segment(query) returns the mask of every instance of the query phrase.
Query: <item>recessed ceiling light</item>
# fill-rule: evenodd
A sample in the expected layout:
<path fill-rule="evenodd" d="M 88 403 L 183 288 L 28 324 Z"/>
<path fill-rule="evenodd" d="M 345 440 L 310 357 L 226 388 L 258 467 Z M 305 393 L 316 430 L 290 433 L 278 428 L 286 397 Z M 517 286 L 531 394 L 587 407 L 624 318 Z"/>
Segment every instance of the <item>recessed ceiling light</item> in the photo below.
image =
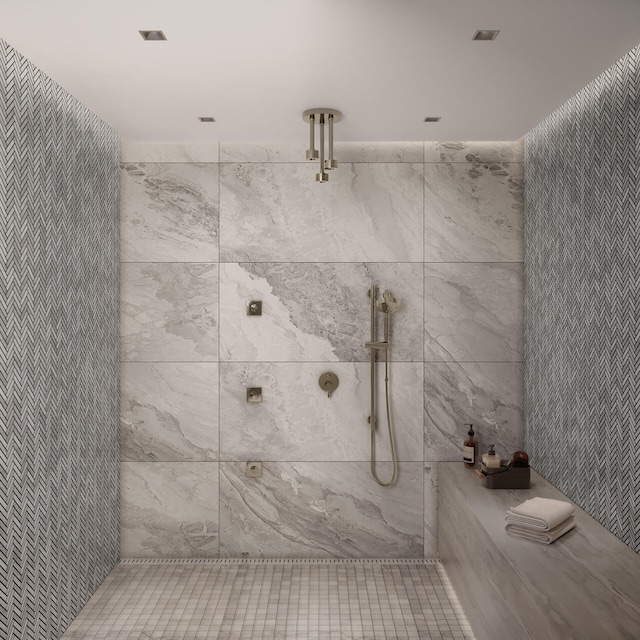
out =
<path fill-rule="evenodd" d="M 150 30 L 146 31 L 140 30 L 139 32 L 144 41 L 166 41 L 167 39 L 163 31 L 159 30 Z"/>
<path fill-rule="evenodd" d="M 441 119 L 441 117 L 435 117 L 431 116 L 433 117 L 426 117 L 424 120 L 424 122 L 432 123 L 439 122 Z"/>
<path fill-rule="evenodd" d="M 198 117 L 198 120 L 201 122 L 216 122 L 215 118 L 213 117 Z"/>
<path fill-rule="evenodd" d="M 501 30 L 479 30 L 474 33 L 472 40 L 477 41 L 490 41 L 495 40 L 500 31 Z"/>

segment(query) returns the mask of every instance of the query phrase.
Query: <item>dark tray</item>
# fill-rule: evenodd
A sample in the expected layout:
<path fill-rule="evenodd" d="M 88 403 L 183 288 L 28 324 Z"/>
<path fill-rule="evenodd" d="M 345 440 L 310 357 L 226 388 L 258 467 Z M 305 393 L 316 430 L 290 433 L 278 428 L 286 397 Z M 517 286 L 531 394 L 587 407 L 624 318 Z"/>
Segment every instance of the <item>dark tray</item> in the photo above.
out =
<path fill-rule="evenodd" d="M 490 475 L 481 475 L 482 481 L 484 487 L 491 489 L 526 489 L 530 488 L 530 467 L 509 467 L 507 471 Z"/>

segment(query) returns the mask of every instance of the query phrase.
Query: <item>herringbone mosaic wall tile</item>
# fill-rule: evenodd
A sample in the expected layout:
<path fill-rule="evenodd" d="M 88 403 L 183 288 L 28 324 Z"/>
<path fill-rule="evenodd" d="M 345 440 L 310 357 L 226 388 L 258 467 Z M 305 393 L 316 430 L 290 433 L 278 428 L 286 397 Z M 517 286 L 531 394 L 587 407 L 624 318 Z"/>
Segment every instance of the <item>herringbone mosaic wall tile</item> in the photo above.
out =
<path fill-rule="evenodd" d="M 633 549 L 640 553 L 640 467 L 637 462 L 640 443 L 640 149 L 640 46 L 629 53 L 525 136 L 526 213 L 525 218 L 526 319 L 525 382 L 526 446 L 538 471 Z"/>
<path fill-rule="evenodd" d="M 0 41 L 0 502 L 0 637 L 9 639 L 50 640 L 58 638 L 118 559 L 118 164 L 118 141 L 113 131 L 7 44 Z"/>

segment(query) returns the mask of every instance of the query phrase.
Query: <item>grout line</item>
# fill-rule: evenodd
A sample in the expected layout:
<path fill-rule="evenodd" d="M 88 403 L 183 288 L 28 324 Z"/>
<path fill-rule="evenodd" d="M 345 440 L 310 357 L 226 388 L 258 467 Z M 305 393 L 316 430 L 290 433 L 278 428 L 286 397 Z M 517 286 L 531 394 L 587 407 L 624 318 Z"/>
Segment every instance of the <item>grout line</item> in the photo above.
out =
<path fill-rule="evenodd" d="M 363 364 L 369 364 L 369 361 L 353 360 L 332 361 L 326 360 L 282 360 L 278 361 L 270 360 L 191 360 L 120 360 L 120 364 L 221 364 L 230 366 L 251 364 L 260 365 L 324 365 L 329 366 Z M 390 360 L 390 363 L 399 364 L 511 364 L 522 364 L 524 360 L 406 360 Z"/>
<path fill-rule="evenodd" d="M 423 249 L 423 260 L 416 260 L 384 261 L 367 259 L 346 261 L 315 260 L 311 261 L 297 260 L 282 260 L 278 261 L 270 260 L 251 260 L 247 259 L 210 261 L 202 260 L 179 261 L 173 260 L 169 261 L 163 260 L 127 261 L 120 261 L 119 265 L 136 264 L 193 264 L 216 265 L 222 264 L 227 265 L 260 264 L 273 265 L 360 265 L 364 264 L 387 265 L 411 265 L 432 264 L 436 265 L 440 264 L 479 265 L 524 265 L 523 261 L 516 261 L 512 260 L 506 261 L 457 261 L 453 260 L 443 261 L 432 261 L 424 262 L 424 246 Z"/>
<path fill-rule="evenodd" d="M 422 339 L 421 343 L 422 357 L 422 400 L 421 404 L 422 424 L 422 437 L 421 441 L 422 447 L 422 498 L 421 502 L 422 512 L 422 523 L 421 521 L 423 544 L 423 556 L 425 555 L 426 543 L 427 539 L 426 530 L 425 489 L 426 478 L 425 463 L 426 437 L 426 413 L 425 409 L 426 369 L 425 356 L 426 358 L 426 240 L 426 142 L 423 142 L 422 148 L 423 154 L 422 181 L 422 293 Z"/>
<path fill-rule="evenodd" d="M 221 489 L 221 468 L 220 463 L 222 459 L 222 443 L 221 438 L 222 434 L 221 423 L 222 416 L 221 411 L 221 400 L 222 396 L 221 377 L 221 363 L 220 359 L 221 349 L 221 276 L 220 258 L 222 249 L 221 237 L 222 235 L 221 194 L 221 175 L 220 166 L 218 163 L 218 273 L 217 312 L 217 337 L 218 347 L 217 351 L 218 363 L 218 391 L 217 395 L 218 409 L 218 445 L 217 449 L 218 465 L 217 473 L 218 491 L 217 520 L 218 524 L 217 547 L 217 552 L 220 556 L 221 546 L 221 500 L 222 496 Z M 220 141 L 218 141 L 218 162 L 220 161 Z"/>
<path fill-rule="evenodd" d="M 313 558 L 307 559 L 299 558 L 169 558 L 122 558 L 119 564 L 138 565 L 191 564 L 247 565 L 264 564 L 287 565 L 327 565 L 331 564 L 360 565 L 442 565 L 441 560 L 437 558 L 380 559 L 376 558 Z"/>

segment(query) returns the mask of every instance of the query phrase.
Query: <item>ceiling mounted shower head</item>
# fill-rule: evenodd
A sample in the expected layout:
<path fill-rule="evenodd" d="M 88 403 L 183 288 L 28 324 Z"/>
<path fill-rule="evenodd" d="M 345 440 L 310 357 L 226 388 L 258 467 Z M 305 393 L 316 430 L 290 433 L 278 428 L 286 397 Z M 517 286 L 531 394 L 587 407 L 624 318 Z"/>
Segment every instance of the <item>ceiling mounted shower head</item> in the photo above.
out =
<path fill-rule="evenodd" d="M 342 115 L 338 110 L 327 108 L 318 108 L 314 109 L 309 109 L 303 112 L 303 120 L 310 123 L 310 147 L 306 153 L 307 160 L 315 160 L 319 159 L 320 167 L 320 173 L 316 174 L 316 181 L 323 183 L 329 181 L 329 174 L 326 172 L 337 168 L 338 164 L 333 155 L 333 123 L 341 121 Z M 329 158 L 325 161 L 325 125 L 328 125 L 328 148 Z M 319 154 L 315 147 L 315 126 L 317 123 L 319 127 Z"/>

